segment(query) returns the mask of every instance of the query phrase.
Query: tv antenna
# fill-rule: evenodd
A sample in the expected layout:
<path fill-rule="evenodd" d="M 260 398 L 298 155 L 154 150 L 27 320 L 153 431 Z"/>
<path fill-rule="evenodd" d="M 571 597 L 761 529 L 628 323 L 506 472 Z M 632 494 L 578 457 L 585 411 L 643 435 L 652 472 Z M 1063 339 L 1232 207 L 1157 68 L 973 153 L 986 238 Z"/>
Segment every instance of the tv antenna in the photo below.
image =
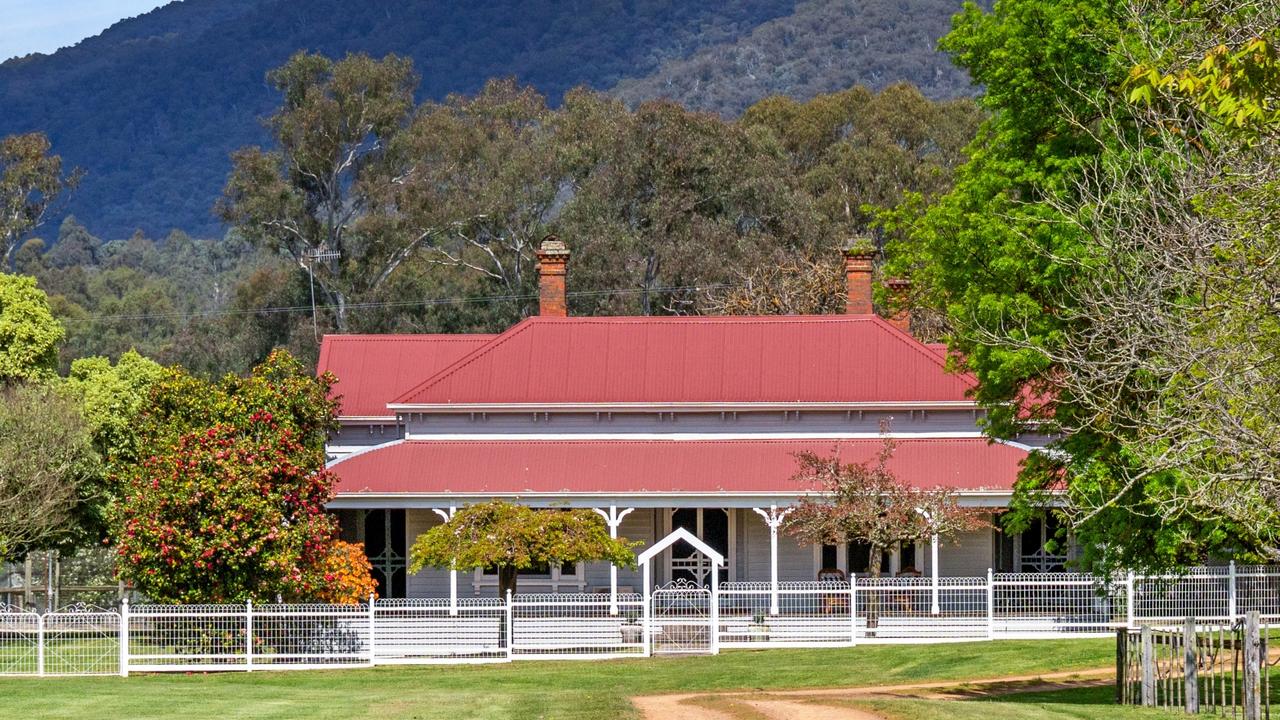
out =
<path fill-rule="evenodd" d="M 329 251 L 321 247 L 305 250 L 301 255 L 309 274 L 311 307 L 313 319 L 313 333 L 316 343 L 319 343 L 317 311 L 315 299 L 314 264 L 318 261 L 326 261 L 337 260 L 342 254 L 338 251 Z"/>

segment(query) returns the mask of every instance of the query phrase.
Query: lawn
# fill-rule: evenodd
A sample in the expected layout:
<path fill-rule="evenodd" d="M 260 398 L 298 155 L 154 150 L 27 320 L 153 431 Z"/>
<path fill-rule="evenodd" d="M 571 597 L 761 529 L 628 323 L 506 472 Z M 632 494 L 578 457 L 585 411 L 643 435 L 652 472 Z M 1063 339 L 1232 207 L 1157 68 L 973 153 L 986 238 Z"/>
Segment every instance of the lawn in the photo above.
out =
<path fill-rule="evenodd" d="M 424 720 L 478 718 L 547 718 L 614 720 L 638 717 L 628 698 L 637 694 L 872 685 L 935 680 L 954 680 L 1105 667 L 1114 662 L 1114 642 L 1110 639 L 881 646 L 815 650 L 729 651 L 718 656 L 587 662 L 528 661 L 502 665 L 386 667 L 364 670 L 193 675 L 143 675 L 94 678 L 0 679 L 0 697 L 8 715 L 25 719 L 52 718 L 63 720 L 114 718 L 273 718 L 305 720 L 376 718 Z M 902 718 L 1092 718 L 1166 717 L 1110 707 L 1105 692 L 1061 693 L 1061 697 L 992 701 L 876 701 L 873 706 Z"/>

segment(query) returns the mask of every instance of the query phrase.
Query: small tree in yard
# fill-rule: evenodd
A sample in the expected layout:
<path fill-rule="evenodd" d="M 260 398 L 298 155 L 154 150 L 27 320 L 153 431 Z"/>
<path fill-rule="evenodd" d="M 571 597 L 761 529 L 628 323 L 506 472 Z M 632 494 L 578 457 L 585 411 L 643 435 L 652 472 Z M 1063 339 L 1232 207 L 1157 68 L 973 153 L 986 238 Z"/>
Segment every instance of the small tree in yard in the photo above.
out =
<path fill-rule="evenodd" d="M 976 509 L 959 507 L 954 491 L 948 488 L 920 489 L 899 478 L 890 467 L 895 447 L 893 440 L 886 437 L 874 462 L 846 463 L 835 457 L 824 457 L 811 453 L 797 454 L 800 468 L 795 477 L 821 490 L 821 496 L 803 498 L 790 514 L 786 528 L 789 533 L 806 543 L 829 544 L 860 542 L 870 546 L 869 569 L 874 578 L 882 573 L 881 560 L 884 551 L 901 543 L 917 542 L 938 533 L 942 537 L 986 526 Z"/>
<path fill-rule="evenodd" d="M 633 567 L 637 560 L 633 549 L 638 545 L 623 538 L 611 538 L 604 521 L 590 510 L 535 509 L 498 500 L 463 508 L 456 512 L 451 520 L 419 536 L 412 546 L 410 572 L 417 572 L 426 566 L 449 567 L 465 570 L 497 568 L 500 596 L 515 592 L 519 571 L 554 564 L 570 564 L 589 561 L 608 561 L 621 567 Z"/>

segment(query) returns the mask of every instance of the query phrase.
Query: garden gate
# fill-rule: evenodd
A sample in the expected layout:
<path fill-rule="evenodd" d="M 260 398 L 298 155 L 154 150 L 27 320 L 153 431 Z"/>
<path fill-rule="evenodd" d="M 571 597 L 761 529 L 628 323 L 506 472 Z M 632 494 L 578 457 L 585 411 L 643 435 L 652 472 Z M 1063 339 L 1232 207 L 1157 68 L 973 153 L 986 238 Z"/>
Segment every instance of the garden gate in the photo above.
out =
<path fill-rule="evenodd" d="M 638 560 L 643 569 L 645 648 L 647 654 L 713 654 L 718 652 L 719 600 L 718 596 L 719 568 L 725 565 L 725 557 L 684 528 L 679 528 L 640 554 Z M 711 561 L 713 569 L 709 574 L 710 588 L 682 579 L 657 588 L 651 582 L 653 560 L 682 540 Z"/>
<path fill-rule="evenodd" d="M 714 652 L 713 596 L 710 589 L 684 579 L 680 579 L 654 589 L 650 596 L 649 646 L 652 652 L 658 654 L 710 654 Z"/>

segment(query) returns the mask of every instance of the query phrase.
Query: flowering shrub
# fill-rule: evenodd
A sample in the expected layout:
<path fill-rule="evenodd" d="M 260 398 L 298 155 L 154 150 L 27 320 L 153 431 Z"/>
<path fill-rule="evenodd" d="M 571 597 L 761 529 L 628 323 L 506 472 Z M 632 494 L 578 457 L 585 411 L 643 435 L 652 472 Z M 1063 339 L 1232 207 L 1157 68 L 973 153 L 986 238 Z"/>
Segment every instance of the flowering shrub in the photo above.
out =
<path fill-rule="evenodd" d="M 321 575 L 322 584 L 314 598 L 319 601 L 340 604 L 356 604 L 367 600 L 375 593 L 377 585 L 371 574 L 372 567 L 361 545 L 340 541 L 334 542 L 329 553 L 321 564 L 318 571 Z"/>
<path fill-rule="evenodd" d="M 312 378 L 286 353 L 276 352 L 248 378 L 228 377 L 215 386 L 174 369 L 155 385 L 139 427 L 139 461 L 115 468 L 118 496 L 107 514 L 116 549 L 118 573 L 155 601 L 178 603 L 240 602 L 246 600 L 311 601 L 369 593 L 368 563 L 355 562 L 350 546 L 336 542 L 337 521 L 324 510 L 332 495 L 334 476 L 324 469 L 324 436 L 337 408 L 327 396 L 331 378 Z"/>

